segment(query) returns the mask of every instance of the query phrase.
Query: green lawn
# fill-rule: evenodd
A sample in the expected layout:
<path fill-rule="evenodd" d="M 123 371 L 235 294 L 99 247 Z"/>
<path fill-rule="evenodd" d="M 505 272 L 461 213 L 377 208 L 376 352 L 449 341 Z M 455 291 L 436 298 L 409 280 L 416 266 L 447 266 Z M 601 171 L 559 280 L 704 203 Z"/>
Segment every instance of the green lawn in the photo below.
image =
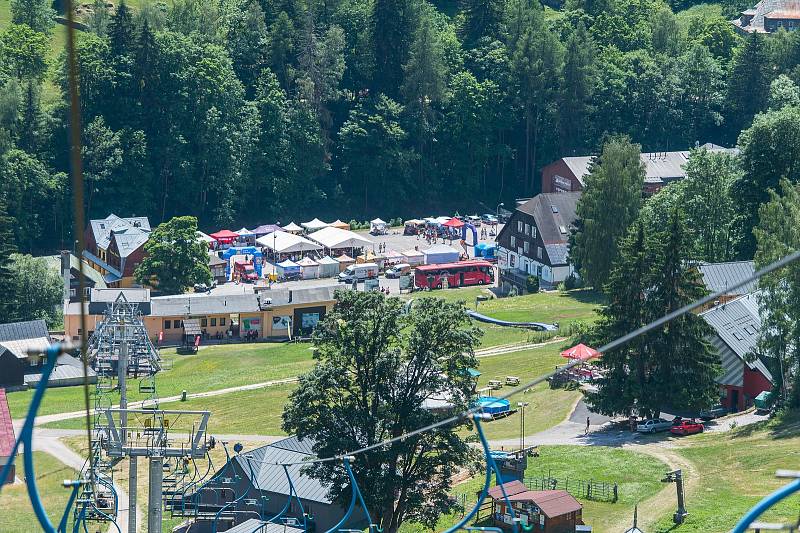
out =
<path fill-rule="evenodd" d="M 45 508 L 52 523 L 57 526 L 69 497 L 69 489 L 63 487 L 62 482 L 66 479 L 75 479 L 76 472 L 45 452 L 34 452 L 34 460 L 36 475 L 36 482 Z M 0 495 L 0 532 L 19 532 L 40 530 L 28 496 L 25 483 L 4 486 Z M 17 478 L 24 479 L 23 464 L 23 453 L 16 458 Z"/>
<path fill-rule="evenodd" d="M 175 355 L 174 350 L 163 350 L 162 355 L 167 364 L 172 364 L 172 368 L 159 373 L 155 379 L 159 397 L 178 395 L 183 390 L 193 393 L 292 377 L 308 371 L 313 365 L 312 354 L 309 344 L 277 344 L 255 343 L 229 346 L 224 345 L 204 347 L 195 355 L 185 356 Z M 48 389 L 39 412 L 40 415 L 81 410 L 84 404 L 82 387 Z M 13 418 L 20 418 L 24 416 L 32 395 L 32 390 L 9 393 L 8 398 Z M 144 397 L 138 391 L 138 383 L 134 379 L 130 383 L 130 401 L 135 401 Z M 116 403 L 118 395 L 112 395 Z"/>
<path fill-rule="evenodd" d="M 796 413 L 781 420 L 743 427 L 726 434 L 706 434 L 680 440 L 680 454 L 693 462 L 698 469 L 697 487 L 687 495 L 687 508 L 689 514 L 685 522 L 679 529 L 680 533 L 693 532 L 728 532 L 746 512 L 763 497 L 788 481 L 774 478 L 777 469 L 797 470 L 800 464 L 800 417 Z M 793 496 L 780 503 L 762 517 L 762 521 L 796 523 L 798 512 L 798 496 Z M 659 522 L 655 531 L 665 532 L 673 528 L 671 517 L 665 516 Z"/>

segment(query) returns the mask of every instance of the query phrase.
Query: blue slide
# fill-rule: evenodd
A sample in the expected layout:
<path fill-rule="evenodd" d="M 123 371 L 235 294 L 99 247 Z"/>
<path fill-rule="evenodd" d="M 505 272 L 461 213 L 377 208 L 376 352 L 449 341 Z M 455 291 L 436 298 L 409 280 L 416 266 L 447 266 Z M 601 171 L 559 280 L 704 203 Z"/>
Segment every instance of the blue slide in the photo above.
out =
<path fill-rule="evenodd" d="M 550 324 L 534 322 L 512 322 L 495 319 L 481 314 L 471 310 L 467 310 L 467 314 L 472 318 L 478 321 L 491 324 L 503 326 L 525 328 L 529 328 L 538 331 L 558 331 L 558 324 Z"/>

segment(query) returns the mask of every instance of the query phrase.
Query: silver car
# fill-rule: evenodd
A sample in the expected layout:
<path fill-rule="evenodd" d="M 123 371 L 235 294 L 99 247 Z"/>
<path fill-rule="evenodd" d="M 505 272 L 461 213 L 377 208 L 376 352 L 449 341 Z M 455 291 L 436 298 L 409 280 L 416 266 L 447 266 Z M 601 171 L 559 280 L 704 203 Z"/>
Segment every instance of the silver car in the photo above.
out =
<path fill-rule="evenodd" d="M 662 431 L 666 431 L 670 429 L 673 423 L 660 418 L 655 419 L 650 419 L 642 423 L 637 425 L 637 431 L 641 433 L 654 433 Z"/>

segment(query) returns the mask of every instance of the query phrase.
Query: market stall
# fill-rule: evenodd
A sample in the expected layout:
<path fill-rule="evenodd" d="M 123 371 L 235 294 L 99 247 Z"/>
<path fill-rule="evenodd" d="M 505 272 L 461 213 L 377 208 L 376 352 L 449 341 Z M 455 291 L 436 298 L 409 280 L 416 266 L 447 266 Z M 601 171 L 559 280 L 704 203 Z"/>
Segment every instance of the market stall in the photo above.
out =
<path fill-rule="evenodd" d="M 256 236 L 254 232 L 251 231 L 244 227 L 234 232 L 239 236 L 238 241 L 247 245 L 254 245 Z"/>
<path fill-rule="evenodd" d="M 319 277 L 319 264 L 315 261 L 308 257 L 306 257 L 296 262 L 301 268 L 301 273 L 302 279 L 315 279 Z"/>
<path fill-rule="evenodd" d="M 333 227 L 326 227 L 315 232 L 307 237 L 318 243 L 328 250 L 346 250 L 353 251 L 375 244 L 369 239 L 351 231 Z"/>
<path fill-rule="evenodd" d="M 324 222 L 317 218 L 315 218 L 308 222 L 301 223 L 301 226 L 309 233 L 315 232 L 325 228 L 329 227 L 329 224 Z"/>
<path fill-rule="evenodd" d="M 370 222 L 370 233 L 373 235 L 383 235 L 387 233 L 389 227 L 388 223 L 379 218 L 376 218 Z"/>
<path fill-rule="evenodd" d="M 287 225 L 282 227 L 283 231 L 290 233 L 297 234 L 301 233 L 304 229 L 293 222 L 291 222 Z"/>
<path fill-rule="evenodd" d="M 344 222 L 339 219 L 338 219 L 330 224 L 330 226 L 333 227 L 346 230 L 350 230 L 351 228 L 349 223 Z"/>
<path fill-rule="evenodd" d="M 232 231 L 224 229 L 214 233 L 208 235 L 215 240 L 219 246 L 230 246 L 235 240 L 239 238 L 238 234 Z"/>
<path fill-rule="evenodd" d="M 253 229 L 252 232 L 258 237 L 264 236 L 269 234 L 275 231 L 283 231 L 283 228 L 276 224 L 264 224 L 266 225 L 261 225 Z"/>
<path fill-rule="evenodd" d="M 424 255 L 420 250 L 411 249 L 401 252 L 404 257 L 406 263 L 412 266 L 416 266 L 424 264 Z"/>
<path fill-rule="evenodd" d="M 461 253 L 456 249 L 450 246 L 442 244 L 437 244 L 423 251 L 425 264 L 437 264 L 459 262 Z"/>
<path fill-rule="evenodd" d="M 355 259 L 345 254 L 341 254 L 343 255 L 336 257 L 336 259 L 339 264 L 339 268 L 340 272 L 345 270 L 347 267 L 356 263 Z"/>
<path fill-rule="evenodd" d="M 286 280 L 295 280 L 301 278 L 302 270 L 298 264 L 288 259 L 276 265 L 276 269 L 279 279 Z"/>
<path fill-rule="evenodd" d="M 197 231 L 196 233 L 199 240 L 206 243 L 209 247 L 209 248 L 213 248 L 213 247 L 216 242 L 216 240 L 210 236 L 201 231 Z"/>
<path fill-rule="evenodd" d="M 383 254 L 385 259 L 384 266 L 389 266 L 394 265 L 400 263 L 405 263 L 406 259 L 403 254 L 394 250 L 389 250 Z"/>
<path fill-rule="evenodd" d="M 282 231 L 276 231 L 255 240 L 259 245 L 268 249 L 279 256 L 287 254 L 301 255 L 308 252 L 321 250 L 322 246 L 307 239 L 301 236 Z"/>
<path fill-rule="evenodd" d="M 317 261 L 319 268 L 319 278 L 327 278 L 334 277 L 338 275 L 340 271 L 340 262 L 330 256 L 326 256 Z"/>

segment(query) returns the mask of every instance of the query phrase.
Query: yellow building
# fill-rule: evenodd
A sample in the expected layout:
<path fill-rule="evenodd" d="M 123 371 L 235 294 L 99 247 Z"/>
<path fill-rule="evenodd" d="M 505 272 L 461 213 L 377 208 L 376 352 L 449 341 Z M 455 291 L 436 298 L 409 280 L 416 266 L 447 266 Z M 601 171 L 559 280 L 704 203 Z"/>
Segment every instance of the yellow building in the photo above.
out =
<path fill-rule="evenodd" d="M 91 335 L 99 322 L 107 305 L 122 293 L 128 301 L 138 302 L 150 339 L 162 345 L 175 345 L 194 341 L 185 339 L 184 323 L 188 321 L 199 326 L 204 341 L 231 340 L 248 338 L 278 340 L 310 335 L 314 327 L 333 307 L 335 287 L 318 287 L 303 289 L 277 289 L 239 294 L 189 294 L 173 296 L 149 297 L 149 289 L 92 289 L 87 307 L 87 334 Z M 69 303 L 65 305 L 64 320 L 65 334 L 76 341 L 80 336 L 80 303 Z"/>

